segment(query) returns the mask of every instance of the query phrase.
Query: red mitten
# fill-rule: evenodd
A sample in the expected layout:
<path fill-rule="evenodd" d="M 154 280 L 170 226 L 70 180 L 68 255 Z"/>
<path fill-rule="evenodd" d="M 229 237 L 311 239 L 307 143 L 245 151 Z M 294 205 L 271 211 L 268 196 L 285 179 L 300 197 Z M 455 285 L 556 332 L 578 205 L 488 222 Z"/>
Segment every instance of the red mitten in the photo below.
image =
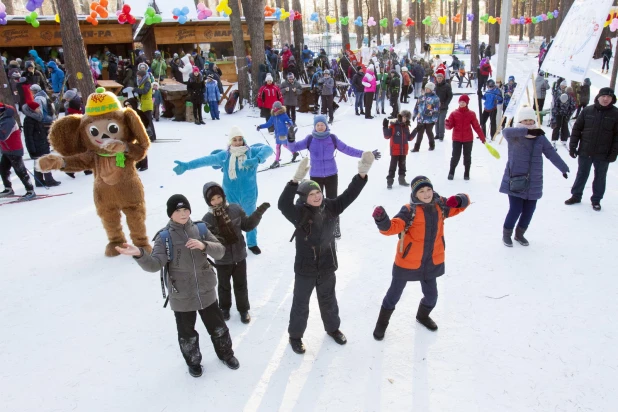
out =
<path fill-rule="evenodd" d="M 448 198 L 446 202 L 446 205 L 451 208 L 457 208 L 461 205 L 460 200 L 457 196 L 452 196 Z"/>
<path fill-rule="evenodd" d="M 382 220 L 382 219 L 386 213 L 384 208 L 381 206 L 379 206 L 375 208 L 373 213 L 372 216 L 374 219 L 375 220 Z"/>

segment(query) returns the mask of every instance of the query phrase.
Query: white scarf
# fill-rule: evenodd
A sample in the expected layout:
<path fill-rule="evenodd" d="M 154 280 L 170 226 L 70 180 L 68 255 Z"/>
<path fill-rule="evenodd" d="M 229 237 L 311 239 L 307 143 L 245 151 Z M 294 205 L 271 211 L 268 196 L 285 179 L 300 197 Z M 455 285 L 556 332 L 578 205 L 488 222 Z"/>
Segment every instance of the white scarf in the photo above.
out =
<path fill-rule="evenodd" d="M 238 168 L 241 169 L 243 168 L 243 164 L 246 159 L 246 153 L 249 148 L 244 145 L 242 146 L 230 146 L 229 149 L 230 153 L 230 157 L 228 169 L 230 179 L 234 180 L 237 178 L 236 169 L 236 164 L 238 160 Z"/>

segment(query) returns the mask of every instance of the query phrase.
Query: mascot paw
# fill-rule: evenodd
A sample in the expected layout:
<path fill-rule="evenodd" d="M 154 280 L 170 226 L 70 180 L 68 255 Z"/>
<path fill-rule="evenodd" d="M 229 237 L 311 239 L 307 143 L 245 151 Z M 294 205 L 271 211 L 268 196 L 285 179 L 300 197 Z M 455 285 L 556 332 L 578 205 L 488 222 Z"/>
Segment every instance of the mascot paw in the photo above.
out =
<path fill-rule="evenodd" d="M 61 169 L 64 165 L 64 160 L 61 156 L 55 155 L 46 155 L 37 160 L 37 169 L 43 172 L 46 172 L 52 170 L 57 170 Z"/>
<path fill-rule="evenodd" d="M 120 241 L 122 242 L 109 242 L 106 247 L 105 252 L 105 256 L 110 257 L 114 257 L 119 255 L 119 252 L 114 248 L 117 246 L 124 246 L 122 245 L 126 242 L 124 241 Z"/>
<path fill-rule="evenodd" d="M 112 154 L 124 152 L 126 148 L 127 147 L 125 143 L 119 140 L 111 139 L 102 146 L 102 149 Z"/>

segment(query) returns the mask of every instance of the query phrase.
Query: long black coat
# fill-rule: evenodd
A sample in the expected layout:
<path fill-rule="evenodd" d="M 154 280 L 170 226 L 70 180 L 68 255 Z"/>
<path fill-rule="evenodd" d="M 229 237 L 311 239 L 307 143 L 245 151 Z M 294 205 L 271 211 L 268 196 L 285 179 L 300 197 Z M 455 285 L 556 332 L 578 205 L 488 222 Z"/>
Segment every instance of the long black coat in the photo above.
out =
<path fill-rule="evenodd" d="M 48 139 L 48 129 L 44 127 L 42 122 L 43 116 L 40 112 L 38 113 L 33 111 L 25 104 L 21 111 L 26 115 L 24 119 L 23 126 L 26 147 L 29 154 L 32 159 L 36 159 L 50 153 L 50 145 Z"/>
<path fill-rule="evenodd" d="M 570 151 L 577 151 L 579 155 L 590 156 L 595 158 L 612 162 L 616 161 L 618 154 L 618 109 L 614 105 L 616 102 L 616 97 L 610 106 L 604 107 L 599 104 L 597 96 L 594 105 L 585 107 L 578 117 L 574 125 L 570 140 Z"/>
<path fill-rule="evenodd" d="M 288 182 L 279 199 L 278 207 L 286 218 L 295 226 L 296 252 L 294 270 L 297 275 L 314 276 L 335 272 L 338 268 L 334 232 L 337 218 L 359 195 L 367 182 L 367 176 L 364 180 L 357 174 L 344 192 L 335 199 L 324 198 L 321 207 L 312 207 L 299 201 L 294 204 L 294 198 L 298 187 L 298 183 Z"/>
<path fill-rule="evenodd" d="M 205 87 L 202 75 L 198 73 L 198 77 L 191 73 L 189 80 L 187 84 L 187 88 L 189 93 L 191 102 L 194 104 L 202 104 L 204 101 L 204 93 Z"/>

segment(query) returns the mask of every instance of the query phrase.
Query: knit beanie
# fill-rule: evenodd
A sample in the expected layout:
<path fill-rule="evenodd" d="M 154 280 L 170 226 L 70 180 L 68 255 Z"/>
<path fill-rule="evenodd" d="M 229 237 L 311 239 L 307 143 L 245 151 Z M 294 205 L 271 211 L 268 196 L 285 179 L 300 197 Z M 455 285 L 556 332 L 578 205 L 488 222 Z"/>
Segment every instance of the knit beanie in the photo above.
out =
<path fill-rule="evenodd" d="M 566 87 L 567 85 L 566 81 L 564 80 L 560 83 L 560 87 Z"/>
<path fill-rule="evenodd" d="M 269 73 L 267 73 L 265 78 L 265 82 L 271 81 L 272 82 L 273 82 L 273 78 L 271 74 Z"/>
<path fill-rule="evenodd" d="M 199 73 L 200 71 L 199 67 L 195 66 L 193 66 L 192 71 L 195 75 L 195 73 Z"/>
<path fill-rule="evenodd" d="M 411 183 L 411 194 L 413 198 L 416 196 L 417 191 L 424 187 L 431 187 L 433 191 L 433 186 L 430 180 L 425 176 L 420 175 L 414 178 Z"/>
<path fill-rule="evenodd" d="M 177 210 L 181 208 L 185 208 L 191 211 L 191 208 L 189 202 L 185 196 L 180 194 L 175 194 L 168 199 L 167 204 L 167 214 L 171 219 L 172 214 Z"/>
<path fill-rule="evenodd" d="M 324 115 L 317 115 L 315 116 L 314 117 L 314 129 L 317 124 L 317 123 L 321 122 L 325 124 L 328 131 L 328 126 L 327 117 Z"/>
<path fill-rule="evenodd" d="M 429 89 L 433 92 L 435 89 L 435 84 L 431 82 L 429 82 L 425 85 L 425 89 Z"/>
<path fill-rule="evenodd" d="M 85 114 L 91 116 L 95 116 L 117 111 L 121 109 L 121 105 L 116 95 L 110 92 L 106 92 L 103 87 L 98 87 L 94 93 L 88 96 L 85 108 Z"/>
<path fill-rule="evenodd" d="M 530 107 L 525 106 L 521 108 L 518 114 L 518 123 L 519 123 L 525 120 L 532 120 L 536 122 L 537 118 L 535 111 Z"/>
<path fill-rule="evenodd" d="M 244 134 L 241 128 L 237 126 L 232 126 L 230 130 L 229 137 L 229 144 L 231 144 L 232 138 L 242 136 L 244 141 Z"/>
<path fill-rule="evenodd" d="M 469 96 L 465 94 L 461 95 L 458 101 L 461 102 L 465 102 L 467 106 L 468 105 L 470 100 Z"/>
<path fill-rule="evenodd" d="M 37 102 L 33 101 L 29 102 L 27 104 L 30 109 L 34 111 L 35 110 L 39 108 L 40 106 Z"/>
<path fill-rule="evenodd" d="M 18 71 L 14 72 L 13 72 L 11 76 L 12 77 L 18 79 L 22 76 L 21 75 Z"/>
<path fill-rule="evenodd" d="M 614 91 L 612 88 L 608 87 L 605 87 L 601 88 L 598 94 L 598 96 L 603 96 L 605 95 L 615 97 Z"/>
<path fill-rule="evenodd" d="M 77 89 L 71 89 L 69 90 L 68 90 L 64 93 L 63 98 L 68 101 L 69 101 L 76 97 L 77 95 Z"/>
<path fill-rule="evenodd" d="M 208 206 L 212 206 L 211 203 L 211 199 L 216 195 L 220 195 L 223 199 L 224 204 L 226 200 L 225 194 L 223 190 L 220 185 L 214 182 L 209 182 L 204 185 L 203 194 L 205 200 Z"/>
<path fill-rule="evenodd" d="M 33 84 L 30 86 L 30 90 L 33 92 L 37 93 L 41 91 L 42 90 L 40 86 L 37 84 Z"/>
<path fill-rule="evenodd" d="M 275 101 L 272 107 L 274 109 L 281 109 L 282 107 L 282 103 L 280 101 L 276 101 L 276 103 Z"/>
<path fill-rule="evenodd" d="M 302 203 L 305 203 L 310 192 L 314 190 L 322 191 L 320 185 L 316 182 L 312 180 L 306 180 L 301 183 L 298 186 L 296 193 L 299 194 L 299 198 Z"/>

